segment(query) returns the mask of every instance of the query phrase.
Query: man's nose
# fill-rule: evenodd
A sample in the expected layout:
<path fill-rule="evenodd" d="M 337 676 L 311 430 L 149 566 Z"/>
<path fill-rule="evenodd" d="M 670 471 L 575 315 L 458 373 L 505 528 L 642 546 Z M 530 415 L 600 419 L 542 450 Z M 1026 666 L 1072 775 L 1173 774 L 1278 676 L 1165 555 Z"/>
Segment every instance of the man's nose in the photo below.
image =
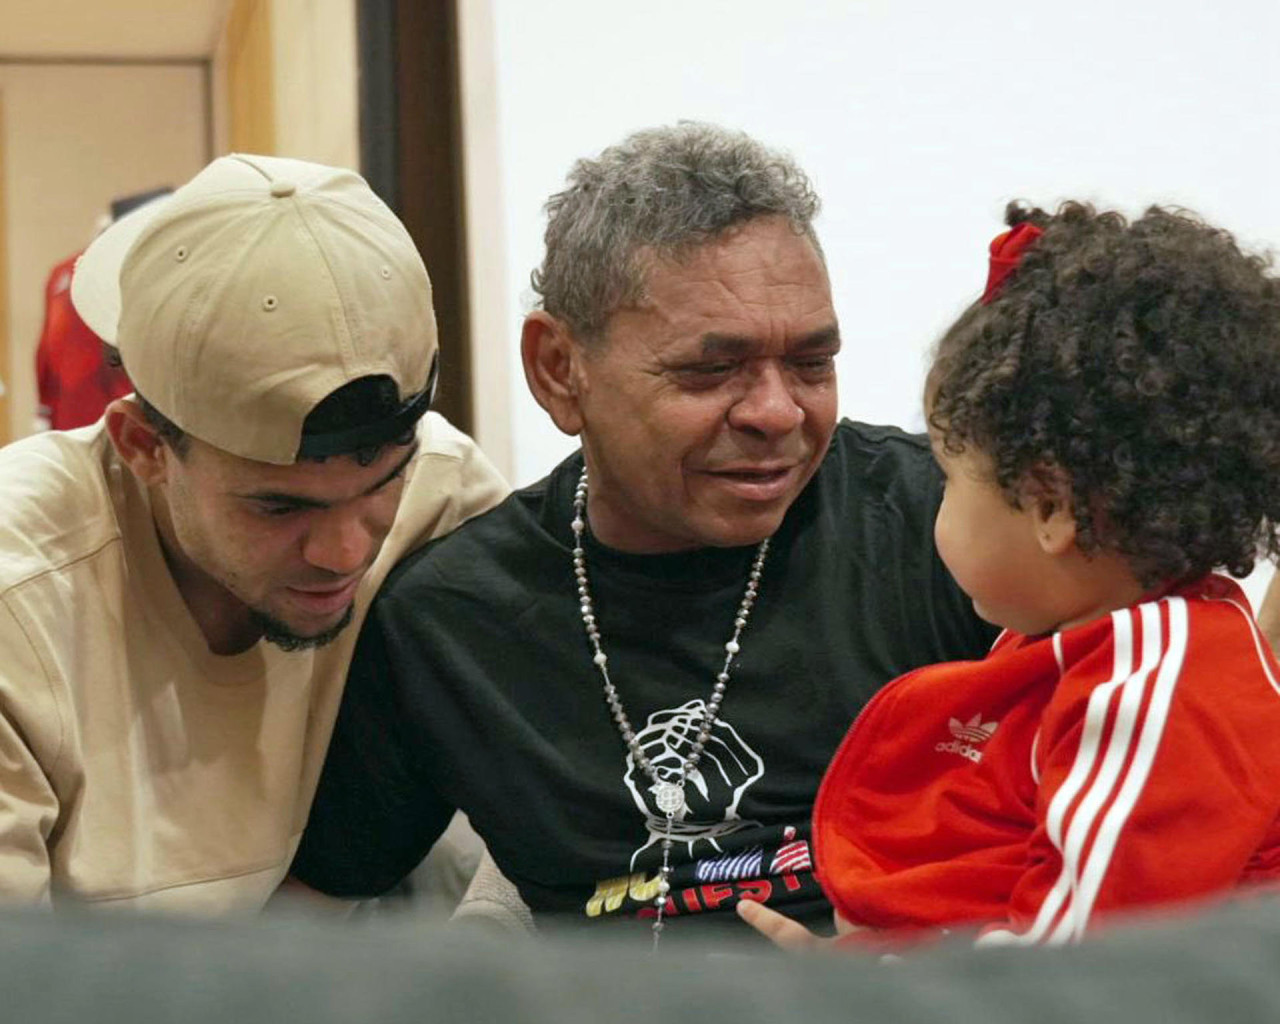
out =
<path fill-rule="evenodd" d="M 801 425 L 805 417 L 804 409 L 797 401 L 792 382 L 785 368 L 775 361 L 765 361 L 751 378 L 746 391 L 729 410 L 729 422 L 734 428 L 766 436 L 780 436 L 795 430 Z"/>
<path fill-rule="evenodd" d="M 337 575 L 351 575 L 365 569 L 372 559 L 373 552 L 378 540 L 362 516 L 355 510 L 333 508 L 326 511 L 316 519 L 304 542 L 303 555 L 309 564 Z"/>

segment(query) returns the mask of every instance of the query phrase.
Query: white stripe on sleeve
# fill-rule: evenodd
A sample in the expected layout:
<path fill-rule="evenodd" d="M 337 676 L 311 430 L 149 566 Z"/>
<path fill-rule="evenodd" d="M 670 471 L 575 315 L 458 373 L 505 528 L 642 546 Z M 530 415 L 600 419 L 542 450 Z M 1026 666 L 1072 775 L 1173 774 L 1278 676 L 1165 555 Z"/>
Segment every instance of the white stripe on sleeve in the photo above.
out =
<path fill-rule="evenodd" d="M 1105 816 L 1091 850 L 1081 881 L 1080 890 L 1070 911 L 1074 924 L 1071 938 L 1077 941 L 1083 936 L 1098 892 L 1105 877 L 1121 833 L 1149 778 L 1151 767 L 1163 736 L 1174 691 L 1183 669 L 1188 641 L 1188 613 L 1186 599 L 1173 596 L 1162 603 L 1168 607 L 1169 629 L 1169 645 L 1160 663 L 1135 752 L 1117 796 Z"/>
<path fill-rule="evenodd" d="M 1162 641 L 1158 608 L 1152 604 L 1112 612 L 1113 644 L 1113 668 L 1109 680 L 1095 687 L 1090 695 L 1079 746 L 1069 774 L 1051 799 L 1046 818 L 1046 829 L 1049 840 L 1062 855 L 1062 869 L 1041 904 L 1033 924 L 1023 935 L 1005 930 L 990 931 L 979 939 L 981 945 L 1031 944 L 1043 941 L 1053 928 L 1049 942 L 1064 942 L 1071 933 L 1062 929 L 1072 916 L 1070 904 L 1080 885 L 1079 866 L 1081 852 L 1098 813 L 1112 789 L 1126 755 L 1145 683 L 1158 662 Z M 1101 767 L 1068 824 L 1067 815 L 1098 763 L 1112 699 L 1117 689 L 1122 690 L 1119 707 Z M 1142 617 L 1142 658 L 1136 672 L 1133 667 L 1134 645 L 1132 616 L 1136 610 Z M 1060 921 L 1064 905 L 1068 908 Z"/>

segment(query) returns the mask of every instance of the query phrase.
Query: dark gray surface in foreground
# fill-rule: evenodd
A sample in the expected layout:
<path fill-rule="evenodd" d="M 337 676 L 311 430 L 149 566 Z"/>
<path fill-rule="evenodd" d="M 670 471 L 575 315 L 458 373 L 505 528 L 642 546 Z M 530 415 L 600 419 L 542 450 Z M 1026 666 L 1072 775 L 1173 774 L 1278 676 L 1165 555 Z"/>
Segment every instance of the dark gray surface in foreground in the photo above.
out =
<path fill-rule="evenodd" d="M 503 939 L 402 921 L 331 924 L 284 918 L 212 923 L 112 916 L 70 918 L 14 911 L 0 916 L 0 1022 L 247 1024 L 259 1022 L 555 1022 L 694 1022 L 945 1022 L 984 1024 L 1106 1021 L 1217 1024 L 1280 1020 L 1280 901 L 1267 899 L 1161 924 L 1126 927 L 1081 947 L 1059 950 L 973 950 L 960 941 L 887 966 L 865 956 L 789 955 L 770 951 L 692 958 L 638 956 L 598 942 Z"/>

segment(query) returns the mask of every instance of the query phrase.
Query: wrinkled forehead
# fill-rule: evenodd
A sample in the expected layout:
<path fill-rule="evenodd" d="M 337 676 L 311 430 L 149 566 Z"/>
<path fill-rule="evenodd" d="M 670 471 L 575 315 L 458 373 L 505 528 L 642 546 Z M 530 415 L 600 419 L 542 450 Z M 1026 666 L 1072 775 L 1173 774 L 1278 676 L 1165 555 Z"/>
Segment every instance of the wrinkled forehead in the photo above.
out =
<path fill-rule="evenodd" d="M 779 246 L 803 248 L 813 255 L 825 271 L 825 257 L 811 226 L 798 226 L 784 216 L 770 214 L 735 223 L 714 234 L 688 236 L 672 244 L 652 243 L 638 243 L 631 250 L 629 256 L 635 270 L 646 275 L 656 267 L 665 267 L 674 270 L 713 261 L 743 249 L 771 249 Z"/>
<path fill-rule="evenodd" d="M 675 312 L 717 314 L 736 307 L 762 315 L 772 311 L 797 316 L 831 308 L 830 285 L 826 269 L 806 236 L 795 234 L 786 222 L 760 221 L 747 226 L 742 230 L 671 254 L 650 249 L 640 253 L 643 289 L 633 306 L 665 305 Z"/>

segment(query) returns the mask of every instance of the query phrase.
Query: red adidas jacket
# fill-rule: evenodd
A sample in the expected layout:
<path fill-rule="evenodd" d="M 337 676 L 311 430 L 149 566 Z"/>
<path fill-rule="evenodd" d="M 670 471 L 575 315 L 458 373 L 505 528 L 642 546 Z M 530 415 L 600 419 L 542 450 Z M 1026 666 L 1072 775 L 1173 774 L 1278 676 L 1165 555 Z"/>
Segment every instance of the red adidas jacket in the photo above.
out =
<path fill-rule="evenodd" d="M 877 928 L 909 930 L 964 923 L 984 925 L 984 942 L 1075 942 L 1108 911 L 1192 898 L 1280 875 L 1280 673 L 1238 585 L 1212 574 L 1167 596 L 1049 636 L 1001 635 L 986 660 L 930 666 L 902 676 L 879 693 L 855 721 L 826 774 L 815 805 L 813 834 L 818 875 L 836 910 L 851 922 Z"/>

